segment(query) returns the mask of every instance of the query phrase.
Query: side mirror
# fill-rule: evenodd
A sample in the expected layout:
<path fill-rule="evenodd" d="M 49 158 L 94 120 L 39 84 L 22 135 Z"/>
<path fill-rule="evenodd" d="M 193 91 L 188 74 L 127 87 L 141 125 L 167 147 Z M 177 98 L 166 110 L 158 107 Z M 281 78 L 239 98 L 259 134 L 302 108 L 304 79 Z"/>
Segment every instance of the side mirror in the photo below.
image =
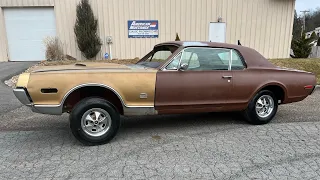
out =
<path fill-rule="evenodd" d="M 182 64 L 181 64 L 178 70 L 180 71 L 184 71 L 188 69 L 188 64 L 184 63 Z"/>

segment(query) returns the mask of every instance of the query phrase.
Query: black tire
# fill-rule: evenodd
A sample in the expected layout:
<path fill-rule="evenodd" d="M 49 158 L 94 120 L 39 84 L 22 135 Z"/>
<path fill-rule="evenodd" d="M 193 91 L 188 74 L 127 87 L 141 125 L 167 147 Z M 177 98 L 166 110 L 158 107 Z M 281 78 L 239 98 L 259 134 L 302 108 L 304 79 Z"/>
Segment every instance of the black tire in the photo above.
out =
<path fill-rule="evenodd" d="M 247 108 L 243 113 L 245 118 L 250 124 L 257 125 L 261 125 L 269 123 L 274 117 L 276 115 L 278 108 L 278 101 L 274 93 L 268 90 L 262 90 L 254 96 L 254 97 L 250 102 Z M 260 117 L 256 111 L 256 104 L 260 97 L 265 96 L 265 95 L 270 96 L 273 100 L 273 109 L 271 113 L 266 117 Z"/>
<path fill-rule="evenodd" d="M 85 145 L 99 145 L 108 143 L 111 140 L 115 137 L 120 126 L 120 115 L 114 107 L 110 102 L 104 99 L 94 97 L 90 97 L 80 101 L 80 102 L 76 104 L 70 114 L 70 127 L 73 134 L 79 141 Z M 82 117 L 88 112 L 93 109 L 96 109 L 103 110 L 108 113 L 111 118 L 111 124 L 108 129 L 105 133 L 99 136 L 92 136 L 87 133 L 81 125 Z"/>

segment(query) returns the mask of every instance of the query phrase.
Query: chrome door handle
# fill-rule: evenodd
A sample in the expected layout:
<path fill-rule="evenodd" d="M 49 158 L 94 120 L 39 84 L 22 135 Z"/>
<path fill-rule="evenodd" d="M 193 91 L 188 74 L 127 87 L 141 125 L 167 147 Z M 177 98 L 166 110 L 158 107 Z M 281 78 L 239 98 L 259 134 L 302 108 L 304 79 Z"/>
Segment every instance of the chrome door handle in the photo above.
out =
<path fill-rule="evenodd" d="M 231 76 L 222 76 L 223 79 L 231 79 L 233 77 Z"/>

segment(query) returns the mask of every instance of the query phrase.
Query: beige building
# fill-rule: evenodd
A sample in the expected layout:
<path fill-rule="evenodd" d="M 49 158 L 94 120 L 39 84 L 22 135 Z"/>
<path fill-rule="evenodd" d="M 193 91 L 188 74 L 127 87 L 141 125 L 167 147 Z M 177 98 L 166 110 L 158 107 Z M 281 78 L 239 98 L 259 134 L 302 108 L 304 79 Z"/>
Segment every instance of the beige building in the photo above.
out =
<path fill-rule="evenodd" d="M 289 57 L 294 12 L 295 0 L 90 0 L 94 12 L 99 21 L 99 33 L 104 45 L 96 59 L 103 59 L 105 53 L 109 53 L 109 45 L 106 40 L 108 36 L 112 36 L 111 53 L 113 58 L 119 59 L 141 57 L 145 54 L 157 43 L 175 39 L 175 33 L 179 34 L 181 40 L 192 41 L 216 41 L 236 44 L 239 39 L 242 45 L 254 48 L 268 58 L 285 58 Z M 73 29 L 76 17 L 76 6 L 79 0 L 0 0 L 0 61 L 27 61 L 44 59 L 44 48 L 42 40 L 47 36 L 58 36 L 62 42 L 65 53 L 79 59 L 83 59 L 75 41 Z M 129 31 L 131 20 L 136 20 L 135 23 L 142 23 L 138 20 L 153 20 L 142 26 L 134 26 Z M 133 38 L 140 32 L 146 33 L 148 37 L 142 38 Z M 151 26 L 150 32 L 142 29 L 147 26 Z M 141 31 L 135 31 L 142 27 Z"/>

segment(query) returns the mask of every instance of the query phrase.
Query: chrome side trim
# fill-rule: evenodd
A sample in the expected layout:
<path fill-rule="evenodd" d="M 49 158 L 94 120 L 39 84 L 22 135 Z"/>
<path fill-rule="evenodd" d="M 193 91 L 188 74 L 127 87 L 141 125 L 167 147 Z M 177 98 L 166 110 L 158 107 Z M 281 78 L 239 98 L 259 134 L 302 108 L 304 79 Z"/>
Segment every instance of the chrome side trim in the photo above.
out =
<path fill-rule="evenodd" d="M 73 92 L 78 89 L 82 87 L 93 86 L 103 87 L 110 90 L 117 95 L 117 96 L 120 100 L 123 106 L 123 108 L 128 107 L 128 108 L 135 107 L 147 107 L 145 108 L 151 107 L 155 107 L 153 106 L 132 106 L 126 105 L 123 99 L 117 91 L 111 87 L 107 85 L 95 83 L 86 83 L 88 84 L 83 84 L 76 86 L 68 91 L 63 98 L 60 104 L 60 106 L 64 106 L 63 105 L 68 96 Z"/>
<path fill-rule="evenodd" d="M 151 115 L 155 115 L 159 113 L 155 110 L 154 106 L 126 106 L 128 107 L 123 107 L 125 117 L 126 116 L 134 116 Z M 62 110 L 62 106 L 58 105 L 32 105 L 34 104 L 30 105 L 32 111 L 36 113 L 54 115 L 60 115 L 63 113 Z"/>
<path fill-rule="evenodd" d="M 26 90 L 21 88 L 17 89 L 13 89 L 13 92 L 17 99 L 24 105 L 31 105 L 32 103 L 27 94 Z"/>
<path fill-rule="evenodd" d="M 60 104 L 62 107 L 64 103 L 67 98 L 71 93 L 80 88 L 90 86 L 95 86 L 102 87 L 106 88 L 110 90 L 117 95 L 117 96 L 120 100 L 123 106 L 127 107 L 127 106 L 124 102 L 124 101 L 120 95 L 116 90 L 111 87 L 107 85 L 95 83 L 89 83 L 85 84 L 82 84 L 74 87 L 67 92 L 64 96 Z"/>
<path fill-rule="evenodd" d="M 231 71 L 232 65 L 232 57 L 233 59 L 232 55 L 232 51 L 234 50 L 230 49 L 230 56 L 228 68 L 228 71 Z"/>
<path fill-rule="evenodd" d="M 79 69 L 72 68 L 68 69 L 59 69 L 43 70 L 37 70 L 33 71 L 33 73 L 37 73 L 50 72 L 54 72 L 69 71 L 85 71 L 100 70 L 127 70 L 127 68 L 93 68 Z"/>
<path fill-rule="evenodd" d="M 176 55 L 175 55 L 164 64 L 162 66 L 160 69 L 162 71 L 178 71 L 178 70 L 181 60 L 184 50 L 185 49 L 181 49 L 179 52 L 178 51 Z M 176 57 L 180 55 L 181 53 L 181 56 L 178 64 L 178 68 L 176 69 L 167 69 L 167 65 L 168 67 L 169 65 Z"/>
<path fill-rule="evenodd" d="M 154 107 L 125 107 L 124 110 L 124 115 L 127 116 L 135 116 L 152 115 L 157 115 L 158 113 L 155 109 Z"/>
<path fill-rule="evenodd" d="M 31 105 L 31 110 L 36 113 L 44 114 L 55 115 L 61 115 L 63 113 L 62 110 L 62 106 L 58 105 L 33 105 L 32 107 Z"/>

